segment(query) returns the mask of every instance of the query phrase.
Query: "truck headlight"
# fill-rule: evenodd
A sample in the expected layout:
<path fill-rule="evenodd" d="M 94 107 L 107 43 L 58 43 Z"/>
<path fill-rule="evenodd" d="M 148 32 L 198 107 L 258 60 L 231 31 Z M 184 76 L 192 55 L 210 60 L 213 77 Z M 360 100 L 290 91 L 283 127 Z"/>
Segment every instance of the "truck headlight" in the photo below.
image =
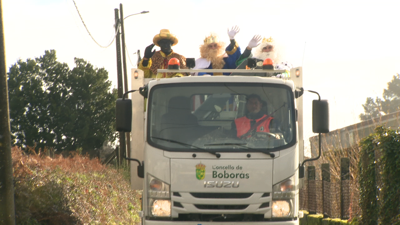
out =
<path fill-rule="evenodd" d="M 293 180 L 289 179 L 287 180 L 286 180 L 280 183 L 279 188 L 281 192 L 286 192 L 293 191 Z"/>
<path fill-rule="evenodd" d="M 150 175 L 148 175 L 148 196 L 151 198 L 157 198 L 170 199 L 170 185 Z"/>
<path fill-rule="evenodd" d="M 289 217 L 291 213 L 291 209 L 290 204 L 288 201 L 284 200 L 280 200 L 276 201 L 273 201 L 272 204 L 272 217 Z"/>
<path fill-rule="evenodd" d="M 170 217 L 171 215 L 171 206 L 170 185 L 161 180 L 154 177 L 150 175 L 148 175 L 148 196 L 147 194 L 148 200 L 149 205 L 148 203 L 149 210 L 151 214 L 150 216 L 159 217 Z"/>
<path fill-rule="evenodd" d="M 152 216 L 159 217 L 170 217 L 171 215 L 171 202 L 170 200 L 158 199 L 152 200 L 151 198 L 151 205 L 150 207 Z"/>
<path fill-rule="evenodd" d="M 291 177 L 283 181 L 278 183 L 273 186 L 272 205 L 272 217 L 282 218 L 285 217 L 292 217 L 293 215 L 293 209 L 295 198 L 295 193 L 294 176 Z"/>

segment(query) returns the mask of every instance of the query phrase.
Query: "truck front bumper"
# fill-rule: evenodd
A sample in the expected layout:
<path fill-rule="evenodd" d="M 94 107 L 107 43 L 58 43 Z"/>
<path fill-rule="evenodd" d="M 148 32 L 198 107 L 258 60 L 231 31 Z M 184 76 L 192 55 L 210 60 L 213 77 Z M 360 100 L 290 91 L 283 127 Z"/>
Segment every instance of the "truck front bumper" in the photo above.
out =
<path fill-rule="evenodd" d="M 170 224 L 199 225 L 243 225 L 247 224 L 256 225 L 299 225 L 299 220 L 293 221 L 273 221 L 253 222 L 249 221 L 235 222 L 206 222 L 186 221 L 163 221 L 145 220 L 143 225 L 165 225 Z"/>

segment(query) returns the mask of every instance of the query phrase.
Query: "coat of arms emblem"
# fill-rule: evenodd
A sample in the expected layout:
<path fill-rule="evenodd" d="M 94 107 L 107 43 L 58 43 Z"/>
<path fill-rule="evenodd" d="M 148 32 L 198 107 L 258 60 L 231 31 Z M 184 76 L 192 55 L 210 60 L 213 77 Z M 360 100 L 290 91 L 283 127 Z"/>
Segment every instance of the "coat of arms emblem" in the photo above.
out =
<path fill-rule="evenodd" d="M 204 164 L 200 163 L 196 165 L 196 178 L 199 180 L 203 180 L 205 177 L 205 168 L 206 166 Z"/>

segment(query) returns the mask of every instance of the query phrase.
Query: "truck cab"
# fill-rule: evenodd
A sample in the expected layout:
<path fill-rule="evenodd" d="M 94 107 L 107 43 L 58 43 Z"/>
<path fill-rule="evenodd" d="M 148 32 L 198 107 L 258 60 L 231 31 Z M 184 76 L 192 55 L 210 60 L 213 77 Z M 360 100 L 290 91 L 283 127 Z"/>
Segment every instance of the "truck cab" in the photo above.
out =
<path fill-rule="evenodd" d="M 302 70 L 299 66 L 289 71 L 242 70 L 224 71 L 234 74 L 230 76 L 189 76 L 164 79 L 153 79 L 145 81 L 140 91 L 145 100 L 146 109 L 129 104 L 130 99 L 117 99 L 117 130 L 129 132 L 132 126 L 136 129 L 143 129 L 143 137 L 132 137 L 132 146 L 136 138 L 143 138 L 143 159 L 139 159 L 138 177 L 134 174 L 134 179 L 143 179 L 142 214 L 142 224 L 227 224 L 299 224 L 299 189 L 301 185 L 303 155 Z M 239 133 L 238 121 L 244 118 L 251 119 L 246 105 L 249 96 L 258 96 L 262 102 L 260 112 L 269 123 L 257 123 L 255 118 L 249 132 Z M 132 111 L 143 112 L 144 126 L 136 126 L 130 115 Z M 317 112 L 319 119 L 327 119 Z M 173 72 L 166 69 L 159 72 Z"/>

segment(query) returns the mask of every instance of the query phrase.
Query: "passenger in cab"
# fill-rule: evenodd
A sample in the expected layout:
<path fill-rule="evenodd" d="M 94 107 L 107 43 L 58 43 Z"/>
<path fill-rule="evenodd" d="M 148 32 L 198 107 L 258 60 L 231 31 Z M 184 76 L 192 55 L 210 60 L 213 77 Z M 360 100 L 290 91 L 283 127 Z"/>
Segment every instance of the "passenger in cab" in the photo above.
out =
<path fill-rule="evenodd" d="M 171 47 L 176 45 L 179 42 L 176 36 L 170 33 L 169 29 L 162 29 L 159 34 L 155 35 L 153 39 L 153 44 L 146 47 L 143 59 L 139 64 L 139 69 L 144 70 L 144 78 L 167 78 L 175 76 L 183 76 L 182 74 L 162 73 L 158 74 L 156 69 L 168 69 L 168 63 L 171 58 L 177 58 L 180 62 L 180 69 L 186 69 L 186 58 L 178 53 L 173 52 Z M 154 45 L 159 46 L 161 50 L 157 51 L 153 49 Z"/>
<path fill-rule="evenodd" d="M 194 69 L 236 69 L 236 62 L 239 58 L 241 54 L 241 50 L 235 39 L 236 34 L 240 31 L 239 27 L 235 26 L 228 30 L 228 35 L 230 39 L 230 43 L 224 50 L 224 42 L 220 41 L 216 34 L 211 34 L 204 39 L 204 43 L 200 47 L 200 55 L 201 57 L 196 60 L 196 64 Z M 229 75 L 229 73 L 214 73 L 213 75 Z M 206 73 L 196 73 L 195 76 L 199 75 L 200 76 Z"/>
<path fill-rule="evenodd" d="M 165 139 L 176 141 L 184 143 L 190 141 L 194 141 L 192 136 L 193 130 L 196 130 L 198 124 L 197 117 L 191 113 L 191 106 L 189 97 L 179 96 L 175 96 L 170 99 L 168 103 L 168 112 L 161 117 L 160 129 L 160 136 Z"/>
<path fill-rule="evenodd" d="M 266 134 L 271 133 L 271 130 L 278 130 L 279 128 L 278 122 L 271 116 L 267 116 L 265 108 L 265 104 L 259 95 L 253 94 L 246 97 L 246 112 L 245 116 L 236 119 L 232 124 L 231 130 L 233 134 L 236 138 L 250 138 L 255 133 L 264 133 Z"/>

